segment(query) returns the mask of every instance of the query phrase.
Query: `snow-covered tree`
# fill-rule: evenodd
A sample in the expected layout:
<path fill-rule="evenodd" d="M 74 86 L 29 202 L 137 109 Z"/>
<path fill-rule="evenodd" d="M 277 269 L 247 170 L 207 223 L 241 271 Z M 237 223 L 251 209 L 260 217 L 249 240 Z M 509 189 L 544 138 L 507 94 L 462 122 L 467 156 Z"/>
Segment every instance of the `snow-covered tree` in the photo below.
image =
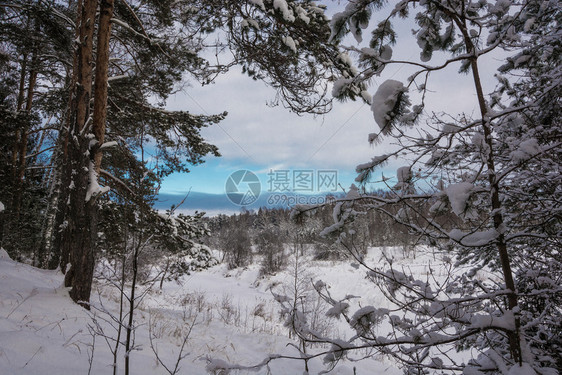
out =
<path fill-rule="evenodd" d="M 48 187 L 47 181 L 51 175 L 49 152 L 53 148 L 62 113 L 64 98 L 60 90 L 64 84 L 65 68 L 70 52 L 65 47 L 72 39 L 66 17 L 70 14 L 65 7 L 51 2 L 17 0 L 3 3 L 0 9 L 0 49 L 0 125 L 3 137 L 0 143 L 0 199 L 6 204 L 6 212 L 0 224 L 0 240 L 4 248 L 16 259 L 26 259 L 40 265 L 41 257 L 34 251 L 41 235 L 41 213 L 45 208 L 44 196 Z"/>
<path fill-rule="evenodd" d="M 393 310 L 366 305 L 357 311 L 351 311 L 347 300 L 330 295 L 320 282 L 318 289 L 357 333 L 346 341 L 318 335 L 313 340 L 333 344 L 325 360 L 335 362 L 356 349 L 373 348 L 400 361 L 409 375 L 435 371 L 471 374 L 556 374 L 562 367 L 561 353 L 562 289 L 561 221 L 562 201 L 560 94 L 561 73 L 560 60 L 562 10 L 558 2 L 537 0 L 507 1 L 428 0 L 395 2 L 386 17 L 379 11 L 386 1 L 352 1 L 332 19 L 332 39 L 337 41 L 351 33 L 358 44 L 341 47 L 349 54 L 357 57 L 358 68 L 354 77 L 343 77 L 335 83 L 333 93 L 340 99 L 361 97 L 370 104 L 378 130 L 369 135 L 369 142 L 376 144 L 391 139 L 398 145 L 394 150 L 357 167 L 359 184 L 368 182 L 372 172 L 397 157 L 405 157 L 404 166 L 398 169 L 391 197 L 363 195 L 355 188 L 335 205 L 334 224 L 325 231 L 338 233 L 357 260 L 367 268 L 367 274 L 393 304 Z M 353 246 L 347 225 L 361 210 L 373 210 L 387 215 L 419 235 L 429 245 L 442 250 L 450 271 L 445 281 L 430 273 L 424 280 L 417 280 L 405 270 L 367 264 Z M 432 87 L 432 78 L 452 64 L 471 78 L 477 115 L 429 115 L 424 112 L 424 102 Z M 414 21 L 413 38 L 420 51 L 419 60 L 394 59 L 392 48 L 399 36 L 393 25 L 399 17 Z M 365 89 L 368 82 L 393 64 L 411 67 L 414 71 L 405 82 L 386 80 L 378 86 L 372 97 Z M 484 76 L 480 69 L 492 53 L 496 59 L 508 56 L 495 76 Z M 453 348 L 460 351 L 472 350 L 471 359 L 458 360 L 448 352 Z M 380 336 L 375 328 L 383 322 L 392 328 L 387 336 Z M 372 29 L 368 47 L 362 47 L 363 30 Z M 497 80 L 496 89 L 486 95 L 482 85 Z M 309 337 L 310 329 L 303 328 L 302 337 Z M 370 28 L 371 19 L 381 20 Z M 421 207 L 431 207 L 428 214 Z"/>
<path fill-rule="evenodd" d="M 226 114 L 204 116 L 186 112 L 165 110 L 166 99 L 181 87 L 185 76 L 206 85 L 237 64 L 252 78 L 263 80 L 278 91 L 273 103 L 280 103 L 297 113 L 323 113 L 328 110 L 332 99 L 326 96 L 327 82 L 336 74 L 350 70 L 348 62 L 339 58 L 335 46 L 326 43 L 331 33 L 323 7 L 309 1 L 264 0 L 235 2 L 210 0 L 120 1 L 109 0 L 39 1 L 18 0 L 1 5 L 0 39 L 3 45 L 0 73 L 6 78 L 2 83 L 3 124 L 9 125 L 9 133 L 2 147 L 2 173 L 16 189 L 7 189 L 2 198 L 8 205 L 2 217 L 4 232 L 16 239 L 21 231 L 17 225 L 22 193 L 28 193 L 26 165 L 36 158 L 37 150 L 50 161 L 42 170 L 50 172 L 39 176 L 41 187 L 40 207 L 24 213 L 45 213 L 46 219 L 35 221 L 41 227 L 41 241 L 36 241 L 37 264 L 54 268 L 59 265 L 66 274 L 66 286 L 72 286 L 71 297 L 87 306 L 97 244 L 98 199 L 110 189 L 142 207 L 144 196 L 132 197 L 127 174 L 133 167 L 155 176 L 158 181 L 175 171 L 187 172 L 189 165 L 201 163 L 206 154 L 218 155 L 217 148 L 203 140 L 200 130 L 221 120 Z M 48 142 L 39 141 L 40 147 L 28 147 L 36 136 L 31 134 L 43 125 L 50 130 Z M 147 145 L 155 149 L 152 165 L 142 156 Z M 45 92 L 36 115 L 35 96 L 40 89 Z M 24 122 L 10 121 L 16 117 Z M 33 116 L 28 116 L 32 104 Z"/>

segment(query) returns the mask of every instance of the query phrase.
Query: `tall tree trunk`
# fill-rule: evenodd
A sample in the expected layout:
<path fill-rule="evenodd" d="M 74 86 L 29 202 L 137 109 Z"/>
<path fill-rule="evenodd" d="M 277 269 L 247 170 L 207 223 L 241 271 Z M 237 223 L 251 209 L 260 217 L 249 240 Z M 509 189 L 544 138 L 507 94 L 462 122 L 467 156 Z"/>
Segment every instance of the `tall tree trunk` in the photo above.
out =
<path fill-rule="evenodd" d="M 64 184 L 65 173 L 63 168 L 64 162 L 68 157 L 68 118 L 65 118 L 59 126 L 59 133 L 55 150 L 51 159 L 52 172 L 48 184 L 49 188 L 48 201 L 45 217 L 42 227 L 41 242 L 38 247 L 38 252 L 44 255 L 42 267 L 49 269 L 55 269 L 61 265 L 61 248 L 63 225 L 66 215 L 67 202 L 63 202 L 62 197 L 68 197 L 65 193 L 64 187 L 69 185 L 69 181 Z M 72 81 L 71 72 L 67 72 L 67 84 Z M 70 106 L 70 102 L 67 107 L 67 113 Z"/>
<path fill-rule="evenodd" d="M 72 178 L 72 169 L 70 157 L 70 139 L 73 132 L 73 121 L 75 117 L 76 105 L 76 101 L 75 97 L 78 84 L 79 59 L 79 49 L 83 48 L 83 41 L 81 38 L 83 31 L 80 27 L 83 14 L 82 9 L 84 5 L 82 0 L 78 0 L 77 5 L 75 40 L 73 59 L 72 71 L 66 76 L 70 78 L 69 89 L 68 106 L 63 125 L 59 134 L 59 141 L 57 157 L 57 168 L 60 174 L 60 188 L 54 191 L 59 194 L 52 199 L 57 199 L 56 206 L 56 213 L 54 227 L 54 234 L 51 255 L 50 264 L 57 260 L 62 273 L 66 274 L 68 264 L 70 263 L 70 249 L 63 244 L 67 236 L 71 186 Z M 71 0 L 69 0 L 69 8 L 71 5 Z"/>
<path fill-rule="evenodd" d="M 489 117 L 489 113 L 488 106 L 486 102 L 479 71 L 477 50 L 471 39 L 465 19 L 458 16 L 443 8 L 443 9 L 453 20 L 462 34 L 467 53 L 472 55 L 470 58 L 470 65 L 480 111 L 482 128 L 484 135 L 484 141 L 487 149 L 485 157 L 488 181 L 490 188 L 490 206 L 492 214 L 492 223 L 494 228 L 498 234 L 496 241 L 496 246 L 504 279 L 505 286 L 508 291 L 507 300 L 507 309 L 514 313 L 518 305 L 518 301 L 515 284 L 511 267 L 507 244 L 504 233 L 504 221 L 502 213 L 502 204 L 499 195 L 499 184 L 497 179 L 495 161 L 493 138 L 492 134 L 493 130 Z M 515 362 L 521 364 L 522 362 L 522 352 L 520 336 L 520 320 L 515 313 L 515 330 L 506 332 L 509 344 L 510 354 Z"/>
<path fill-rule="evenodd" d="M 69 207 L 63 239 L 61 256 L 63 262 L 69 261 L 71 267 L 65 274 L 65 286 L 71 287 L 70 296 L 76 302 L 89 309 L 89 302 L 94 266 L 94 259 L 93 248 L 96 232 L 96 218 L 90 214 L 95 211 L 95 199 L 86 200 L 91 169 L 89 140 L 86 136 L 90 120 L 90 100 L 92 96 L 93 56 L 93 41 L 97 4 L 97 0 L 81 0 L 78 4 L 78 44 L 76 48 L 76 81 L 71 90 L 71 109 L 70 116 L 69 153 L 65 165 L 66 173 L 70 175 L 69 198 Z M 64 263 L 63 270 L 68 265 Z"/>
<path fill-rule="evenodd" d="M 486 161 L 488 182 L 490 187 L 490 203 L 492 215 L 493 226 L 498 234 L 496 241 L 496 246 L 498 253 L 504 279 L 505 286 L 509 293 L 507 296 L 507 309 L 514 312 L 518 304 L 518 300 L 505 237 L 504 232 L 504 221 L 502 213 L 502 206 L 499 195 L 499 191 L 500 187 L 497 179 L 495 162 L 494 147 L 492 133 L 492 125 L 489 119 L 488 107 L 486 102 L 479 72 L 478 59 L 476 52 L 476 48 L 473 44 L 469 36 L 466 25 L 461 21 L 457 19 L 457 24 L 463 33 L 464 38 L 468 53 L 473 53 L 474 55 L 470 60 L 472 74 L 478 100 L 484 136 L 484 140 L 487 148 Z M 520 321 L 516 313 L 515 324 L 515 330 L 507 333 L 510 351 L 513 359 L 516 363 L 522 364 L 522 352 L 520 338 Z"/>
<path fill-rule="evenodd" d="M 107 111 L 108 81 L 109 53 L 109 42 L 111 34 L 111 19 L 113 14 L 114 4 L 114 0 L 100 0 L 100 7 L 99 29 L 98 33 L 95 79 L 95 90 L 93 122 L 93 132 L 97 141 L 97 146 L 94 151 L 94 162 L 96 175 L 100 173 L 102 154 L 100 148 L 104 141 L 106 123 Z"/>
<path fill-rule="evenodd" d="M 53 156 L 51 164 L 53 168 L 48 184 L 49 188 L 48 199 L 44 222 L 43 222 L 41 230 L 41 239 L 38 245 L 37 252 L 42 255 L 39 266 L 43 268 L 54 269 L 59 265 L 59 259 L 53 256 L 53 239 L 54 237 L 58 200 L 60 193 L 61 184 L 59 171 L 56 167 L 56 156 Z"/>
<path fill-rule="evenodd" d="M 68 125 L 68 119 L 61 127 L 59 133 L 57 149 L 53 163 L 55 171 L 54 170 L 51 192 L 49 198 L 49 203 L 42 241 L 42 247 L 48 256 L 46 261 L 48 269 L 55 269 L 59 266 L 64 273 L 68 258 L 63 260 L 62 253 L 62 242 L 68 205 L 68 189 L 70 182 L 70 175 L 66 167 L 68 156 L 69 130 Z"/>
<path fill-rule="evenodd" d="M 27 163 L 26 162 L 29 125 L 27 120 L 19 130 L 20 138 L 17 145 L 18 153 L 17 163 L 15 167 L 15 176 L 13 189 L 14 193 L 13 198 L 13 207 L 12 211 L 13 219 L 15 223 L 19 222 L 21 209 L 23 189 L 23 185 Z M 33 102 L 34 92 L 38 74 L 37 65 L 37 51 L 35 48 L 32 53 L 32 54 L 27 93 L 25 111 L 29 119 L 31 112 Z"/>
<path fill-rule="evenodd" d="M 478 70 L 477 58 L 474 58 L 471 62 L 471 66 L 480 104 L 482 119 L 482 125 L 485 141 L 488 151 L 486 163 L 487 164 L 488 180 L 490 188 L 490 201 L 492 212 L 493 225 L 498 234 L 496 244 L 506 288 L 509 292 L 507 299 L 508 310 L 513 312 L 516 308 L 518 304 L 517 294 L 509 257 L 504 231 L 504 222 L 502 212 L 502 206 L 499 195 L 499 185 L 497 179 L 495 165 L 494 161 L 492 132 L 491 125 L 488 119 L 486 102 L 485 101 Z M 508 333 L 508 338 L 511 354 L 514 361 L 520 364 L 522 363 L 522 353 L 519 330 L 520 328 L 520 320 L 516 315 L 515 322 L 515 330 Z"/>
<path fill-rule="evenodd" d="M 22 110 L 25 98 L 25 81 L 27 73 L 27 54 L 23 54 L 22 59 L 20 77 L 18 93 L 18 97 L 16 106 L 16 110 L 18 113 Z M 16 176 L 18 156 L 20 135 L 21 131 L 18 127 L 15 134 L 15 139 L 14 146 L 12 150 L 12 179 L 15 180 Z"/>
<path fill-rule="evenodd" d="M 73 104 L 73 98 L 72 91 L 75 86 L 77 81 L 78 61 L 76 53 L 74 56 L 72 69 L 67 72 L 67 87 L 70 87 L 69 91 L 67 111 L 60 127 L 57 148 L 54 162 L 55 174 L 53 183 L 55 184 L 49 201 L 51 212 L 53 219 L 52 226 L 47 226 L 45 230 L 45 236 L 43 242 L 49 255 L 47 260 L 49 269 L 54 269 L 60 267 L 61 271 L 65 274 L 67 264 L 69 263 L 69 256 L 68 252 L 63 252 L 62 245 L 67 224 L 70 189 L 69 189 L 72 176 L 72 170 L 68 166 L 69 162 L 69 151 L 71 120 L 71 116 Z M 76 31 L 76 38 L 80 37 L 78 28 Z"/>
<path fill-rule="evenodd" d="M 12 173 L 13 180 L 11 210 L 12 224 L 19 227 L 23 182 L 25 172 L 29 123 L 34 91 L 37 77 L 38 50 L 37 40 L 33 39 L 27 91 L 27 95 L 25 92 L 25 79 L 27 74 L 28 54 L 24 53 L 21 67 L 22 69 L 20 77 L 19 90 L 17 102 L 17 112 L 20 113 L 24 108 L 24 103 L 26 117 L 16 132 L 16 140 L 13 151 L 12 156 L 13 169 Z M 35 29 L 31 36 L 34 39 L 39 30 L 39 23 L 35 21 Z M 26 30 L 31 32 L 31 24 L 32 20 L 28 16 L 27 21 Z M 16 230 L 15 226 L 12 230 Z"/>
<path fill-rule="evenodd" d="M 10 191 L 8 200 L 4 202 L 6 205 L 5 210 L 11 214 L 5 216 L 5 220 L 1 221 L 1 244 L 9 253 L 13 251 L 13 245 L 18 236 L 17 233 L 19 226 L 13 214 L 14 210 L 14 204 L 17 194 L 15 187 L 15 183 L 17 178 L 18 164 L 19 157 L 18 156 L 21 134 L 21 130 L 19 126 L 14 130 L 13 139 L 13 147 L 11 148 L 10 163 Z M 25 87 L 27 72 L 27 64 L 28 58 L 27 54 L 23 54 L 21 59 L 20 68 L 20 74 L 18 88 L 18 92 L 16 104 L 16 111 L 19 117 L 25 101 Z"/>
<path fill-rule="evenodd" d="M 98 31 L 96 69 L 94 89 L 94 108 L 92 118 L 90 112 L 90 101 L 92 97 L 93 59 L 93 41 L 97 0 L 82 0 L 79 4 L 79 17 L 78 28 L 79 45 L 76 51 L 76 81 L 72 88 L 71 99 L 69 150 L 66 172 L 70 177 L 69 192 L 69 206 L 67 224 L 62 242 L 61 263 L 64 270 L 68 262 L 72 265 L 65 278 L 65 285 L 71 287 L 70 297 L 88 309 L 94 266 L 94 251 L 97 233 L 97 206 L 95 197 L 88 193 L 89 187 L 97 177 L 101 161 L 100 147 L 104 139 L 107 105 L 107 91 L 109 55 L 109 42 L 111 31 L 110 21 L 113 14 L 114 0 L 101 0 L 100 5 L 100 17 Z M 96 145 L 90 148 L 89 129 L 90 124 L 97 141 Z"/>

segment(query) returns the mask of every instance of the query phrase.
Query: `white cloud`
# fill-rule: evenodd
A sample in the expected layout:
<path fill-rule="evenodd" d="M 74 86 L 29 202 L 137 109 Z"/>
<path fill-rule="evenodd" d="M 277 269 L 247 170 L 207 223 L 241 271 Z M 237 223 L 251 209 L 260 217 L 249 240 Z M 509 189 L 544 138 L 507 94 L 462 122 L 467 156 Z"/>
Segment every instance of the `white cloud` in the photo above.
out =
<path fill-rule="evenodd" d="M 270 108 L 265 103 L 274 97 L 275 93 L 263 84 L 252 80 L 235 71 L 218 80 L 216 84 L 201 88 L 197 87 L 190 88 L 187 94 L 179 94 L 168 103 L 171 109 L 186 109 L 196 113 L 218 113 L 225 110 L 229 112 L 227 118 L 217 126 L 204 130 L 204 136 L 211 142 L 218 146 L 223 157 L 228 160 L 241 160 L 267 168 L 280 165 L 294 167 L 312 164 L 318 168 L 328 164 L 335 168 L 354 166 L 372 153 L 366 138 L 374 125 L 368 108 L 360 103 L 335 103 L 333 112 L 321 117 L 298 116 L 281 107 Z"/>
<path fill-rule="evenodd" d="M 390 151 L 392 139 L 384 139 L 381 144 L 371 148 L 368 142 L 368 134 L 378 131 L 369 106 L 359 102 L 335 103 L 333 111 L 323 117 L 298 116 L 281 107 L 270 108 L 265 104 L 275 97 L 275 92 L 264 84 L 252 80 L 235 69 L 226 75 L 219 77 L 215 84 L 202 87 L 189 87 L 185 93 L 180 93 L 169 102 L 170 108 L 189 110 L 195 113 L 213 114 L 228 111 L 228 117 L 217 126 L 204 130 L 203 135 L 212 143 L 218 146 L 226 166 L 250 164 L 266 170 L 272 169 L 309 167 L 314 168 L 331 168 L 353 172 L 356 165 L 366 162 L 376 155 Z M 431 74 L 428 86 L 425 111 L 428 115 L 444 112 L 453 115 L 463 113 L 476 115 L 477 104 L 471 75 L 458 75 L 458 64 L 453 64 L 444 71 Z M 409 32 L 413 24 L 403 20 L 399 26 L 402 37 L 393 48 L 395 57 L 407 60 L 419 60 L 419 50 Z M 405 82 L 413 69 L 399 65 L 390 65 L 382 76 L 373 80 L 369 92 L 374 93 L 381 82 L 391 78 Z M 497 63 L 483 65 L 483 70 L 489 78 Z M 410 87 L 410 94 L 414 105 L 420 96 L 415 93 L 415 87 Z M 443 59 L 443 55 L 435 53 L 431 63 L 437 64 Z M 393 162 L 391 168 L 405 163 Z M 488 87 L 494 82 L 484 82 Z"/>

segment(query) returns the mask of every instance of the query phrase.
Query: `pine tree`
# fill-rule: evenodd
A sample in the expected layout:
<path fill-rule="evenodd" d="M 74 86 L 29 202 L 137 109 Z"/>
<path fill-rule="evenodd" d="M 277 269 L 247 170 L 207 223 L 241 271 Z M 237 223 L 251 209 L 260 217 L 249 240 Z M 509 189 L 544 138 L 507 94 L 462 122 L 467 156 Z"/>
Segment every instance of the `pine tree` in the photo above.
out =
<path fill-rule="evenodd" d="M 561 8 L 554 2 L 529 0 L 520 2 L 452 1 L 399 1 L 382 21 L 373 27 L 368 48 L 344 47 L 348 52 L 358 55 L 359 68 L 355 77 L 343 77 L 335 83 L 333 94 L 342 99 L 361 97 L 370 104 L 379 130 L 369 136 L 369 142 L 378 143 L 389 137 L 397 141 L 398 149 L 357 167 L 358 183 L 368 182 L 373 171 L 400 155 L 408 155 L 408 164 L 398 169 L 392 195 L 388 197 L 362 195 L 355 188 L 335 206 L 335 223 L 325 231 L 339 233 L 342 240 L 349 239 L 348 224 L 360 210 L 374 210 L 390 217 L 424 238 L 426 243 L 456 257 L 446 283 L 436 279 L 418 280 L 403 271 L 366 264 L 348 241 L 350 253 L 367 268 L 369 276 L 402 315 L 373 306 L 351 313 L 347 302 L 330 296 L 322 287 L 318 289 L 332 306 L 346 306 L 340 310 L 357 334 L 347 341 L 314 338 L 333 345 L 327 358 L 337 361 L 352 349 L 372 347 L 403 362 L 406 373 L 427 373 L 430 369 L 449 372 L 551 374 L 560 369 L 560 282 L 562 275 L 560 259 L 560 164 L 562 148 L 560 141 L 560 62 Z M 471 75 L 479 114 L 473 118 L 464 115 L 454 119 L 423 115 L 424 99 L 431 88 L 432 77 L 451 64 L 458 64 L 459 73 Z M 350 1 L 343 12 L 335 15 L 332 21 L 332 38 L 338 40 L 350 33 L 360 42 L 371 18 L 380 16 L 373 11 L 383 7 L 384 1 Z M 413 33 L 420 50 L 420 61 L 393 60 L 391 45 L 398 39 L 392 23 L 397 16 L 415 20 L 417 27 Z M 499 69 L 497 89 L 487 97 L 481 85 L 486 78 L 480 72 L 482 61 L 495 49 L 513 53 Z M 372 97 L 364 89 L 366 82 L 392 64 L 410 65 L 416 69 L 405 83 L 394 80 L 382 82 Z M 443 354 L 451 344 L 459 350 L 476 349 L 481 353 L 468 362 L 460 363 Z M 384 320 L 393 328 L 387 337 L 378 337 L 374 328 Z M 479 281 L 477 274 L 481 269 L 495 276 Z M 412 106 L 416 87 L 420 91 L 419 102 Z M 455 268 L 462 264 L 471 266 L 468 272 Z M 421 181 L 432 184 L 431 189 L 423 188 Z M 419 125 L 423 117 L 429 126 Z M 424 214 L 423 207 L 432 207 Z"/>
<path fill-rule="evenodd" d="M 17 259 L 32 259 L 35 264 L 41 264 L 41 254 L 37 253 L 35 244 L 39 241 L 42 220 L 40 216 L 45 204 L 44 196 L 48 187 L 47 181 L 51 175 L 51 170 L 49 153 L 53 146 L 53 136 L 57 131 L 60 124 L 58 116 L 62 107 L 54 100 L 52 87 L 58 88 L 64 84 L 65 66 L 68 62 L 71 35 L 68 31 L 68 21 L 65 8 L 52 1 L 18 1 L 3 4 L 1 8 L 0 37 L 3 46 L 2 85 L 4 89 L 2 96 L 2 129 L 4 134 L 1 167 L 3 190 L 0 194 L 0 198 L 6 205 L 2 228 L 2 245 Z"/>
<path fill-rule="evenodd" d="M 321 43 L 329 38 L 329 27 L 322 10 L 305 1 L 288 2 L 286 8 L 273 1 L 236 3 L 209 1 L 170 1 L 120 2 L 84 0 L 77 3 L 76 41 L 67 132 L 61 132 L 59 144 L 63 151 L 59 153 L 60 188 L 54 196 L 58 213 L 46 233 L 54 238 L 44 242 L 52 244 L 51 261 L 58 259 L 62 270 L 66 272 L 65 284 L 72 287 L 71 297 L 87 307 L 95 258 L 98 199 L 110 186 L 118 190 L 128 190 L 122 179 L 117 178 L 115 168 L 105 163 L 103 155 L 128 145 L 129 149 L 121 154 L 130 157 L 143 149 L 146 138 L 154 142 L 158 159 L 158 179 L 176 171 L 187 171 L 190 164 L 199 164 L 208 153 L 218 155 L 217 148 L 203 141 L 199 132 L 204 127 L 220 121 L 226 115 L 200 116 L 184 112 L 168 112 L 162 106 L 186 73 L 206 84 L 235 64 L 242 64 L 245 71 L 256 79 L 263 79 L 279 91 L 279 100 L 295 112 L 323 112 L 331 101 L 325 98 L 325 79 L 331 78 L 337 71 L 349 71 L 348 63 L 338 58 L 335 47 Z M 205 37 L 214 32 L 225 32 L 226 39 L 212 47 L 232 49 L 234 60 L 213 65 L 201 58 L 200 54 L 206 46 Z M 95 13 L 98 5 L 102 6 L 99 19 Z M 308 97 L 322 88 L 318 97 Z M 109 56 L 118 57 L 110 65 Z M 278 48 L 263 48 L 267 44 Z M 145 159 L 139 162 L 147 168 Z M 156 98 L 159 102 L 155 103 L 148 98 Z M 251 44 L 245 38 L 252 37 Z"/>

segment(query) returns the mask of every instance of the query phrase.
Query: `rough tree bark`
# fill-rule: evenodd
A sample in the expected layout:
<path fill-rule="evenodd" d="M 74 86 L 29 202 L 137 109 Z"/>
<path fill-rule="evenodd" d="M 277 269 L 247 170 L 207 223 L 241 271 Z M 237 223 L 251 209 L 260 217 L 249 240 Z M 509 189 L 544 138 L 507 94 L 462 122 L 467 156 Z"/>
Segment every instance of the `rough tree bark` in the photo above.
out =
<path fill-rule="evenodd" d="M 114 0 L 100 0 L 100 7 L 99 27 L 97 45 L 96 67 L 95 76 L 95 91 L 93 121 L 93 132 L 97 141 L 97 145 L 94 150 L 94 162 L 96 175 L 100 172 L 102 157 L 102 151 L 99 149 L 104 142 L 107 112 L 108 82 L 109 52 L 109 44 L 111 33 L 111 19 L 113 14 L 114 4 Z"/>
<path fill-rule="evenodd" d="M 101 0 L 97 39 L 95 82 L 93 87 L 93 41 L 98 0 L 83 0 L 79 3 L 78 30 L 78 45 L 76 49 L 75 62 L 76 80 L 71 93 L 69 151 L 66 166 L 66 174 L 70 176 L 69 193 L 69 206 L 62 246 L 61 267 L 64 271 L 68 263 L 72 266 L 65 275 L 65 286 L 71 287 L 70 296 L 76 302 L 88 309 L 95 262 L 94 254 L 97 232 L 97 210 L 96 197 L 87 192 L 97 176 L 101 163 L 101 154 L 100 147 L 104 140 L 105 126 L 107 110 L 107 95 L 109 52 L 109 42 L 111 31 L 111 20 L 114 4 L 114 0 Z M 96 141 L 93 145 L 88 135 L 92 131 Z M 90 103 L 92 96 L 93 90 L 93 114 L 90 113 Z"/>
<path fill-rule="evenodd" d="M 77 39 L 75 54 L 75 70 L 76 80 L 71 90 L 71 96 L 69 146 L 68 157 L 65 164 L 65 172 L 70 178 L 68 200 L 69 206 L 63 238 L 61 245 L 61 267 L 65 275 L 65 286 L 71 287 L 70 294 L 72 299 L 88 309 L 94 265 L 93 245 L 95 232 L 95 217 L 90 216 L 95 200 L 85 201 L 89 184 L 89 140 L 86 136 L 87 128 L 90 124 L 90 100 L 92 96 L 93 60 L 93 41 L 97 4 L 97 0 L 82 0 L 78 2 Z M 72 266 L 66 271 L 68 263 Z"/>

